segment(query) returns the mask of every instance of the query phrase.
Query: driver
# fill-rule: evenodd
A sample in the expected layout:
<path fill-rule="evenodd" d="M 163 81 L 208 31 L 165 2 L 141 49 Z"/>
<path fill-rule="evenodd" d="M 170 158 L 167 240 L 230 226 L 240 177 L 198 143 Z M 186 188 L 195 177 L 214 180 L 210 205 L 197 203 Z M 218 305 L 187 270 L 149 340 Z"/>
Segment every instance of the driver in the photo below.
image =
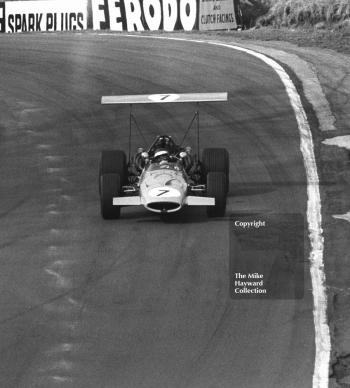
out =
<path fill-rule="evenodd" d="M 159 163 L 163 162 L 162 164 L 169 162 L 174 162 L 178 160 L 182 165 L 186 172 L 189 173 L 191 169 L 194 165 L 191 147 L 187 146 L 183 148 L 177 147 L 170 137 L 164 136 L 159 138 L 156 145 L 161 144 L 163 147 L 156 147 L 152 153 L 145 152 L 143 148 L 138 148 L 137 152 L 134 158 L 134 165 L 137 171 L 141 172 L 147 163 L 151 160 L 154 162 Z M 172 153 L 171 148 L 173 151 Z"/>
<path fill-rule="evenodd" d="M 161 149 L 167 150 L 170 156 L 171 155 L 175 154 L 178 152 L 178 148 L 171 137 L 167 135 L 161 135 L 163 136 L 159 136 L 150 150 L 150 154 L 154 156 L 155 156 L 156 151 L 160 150 Z"/>
<path fill-rule="evenodd" d="M 142 147 L 138 148 L 137 152 L 134 158 L 134 163 L 133 163 L 136 169 L 136 171 L 141 172 L 147 163 L 151 160 L 156 163 L 160 164 L 164 164 L 169 162 L 170 160 L 171 162 L 172 156 L 167 149 L 163 148 L 156 149 L 152 158 L 149 156 L 148 152 L 145 152 Z"/>

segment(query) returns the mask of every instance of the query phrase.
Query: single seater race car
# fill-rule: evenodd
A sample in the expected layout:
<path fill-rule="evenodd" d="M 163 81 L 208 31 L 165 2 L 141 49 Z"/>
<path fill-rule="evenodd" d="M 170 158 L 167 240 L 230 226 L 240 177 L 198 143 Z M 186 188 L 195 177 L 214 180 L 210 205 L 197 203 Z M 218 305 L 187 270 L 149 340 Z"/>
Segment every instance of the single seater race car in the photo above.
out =
<path fill-rule="evenodd" d="M 101 214 L 104 219 L 119 219 L 122 206 L 142 206 L 155 213 L 166 214 L 178 211 L 185 206 L 206 206 L 208 217 L 222 217 L 225 213 L 227 196 L 229 184 L 229 154 L 225 148 L 204 148 L 200 159 L 197 154 L 192 154 L 192 148 L 176 144 L 170 135 L 159 135 L 145 152 L 142 148 L 131 158 L 129 142 L 129 160 L 123 150 L 102 150 L 99 171 L 99 189 L 101 209 Z M 195 94 L 168 95 L 172 103 L 176 97 L 180 100 L 211 101 L 227 101 L 227 93 Z M 147 103 L 149 99 L 154 102 L 168 102 L 156 100 L 160 95 L 140 96 L 109 96 L 102 99 L 102 103 L 127 103 L 122 101 L 131 101 L 139 103 Z M 198 111 L 194 116 L 198 118 Z"/>

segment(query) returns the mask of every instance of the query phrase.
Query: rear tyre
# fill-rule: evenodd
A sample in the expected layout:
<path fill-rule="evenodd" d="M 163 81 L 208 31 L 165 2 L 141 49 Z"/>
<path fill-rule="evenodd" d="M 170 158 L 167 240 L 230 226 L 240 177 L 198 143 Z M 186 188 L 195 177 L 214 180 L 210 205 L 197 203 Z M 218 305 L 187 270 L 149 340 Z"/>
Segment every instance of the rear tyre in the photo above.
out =
<path fill-rule="evenodd" d="M 121 195 L 121 182 L 119 174 L 103 174 L 100 179 L 101 185 L 100 199 L 101 207 L 101 214 L 104 219 L 118 219 L 120 216 L 120 206 L 113 206 L 113 197 L 117 197 Z"/>
<path fill-rule="evenodd" d="M 207 206 L 207 213 L 208 217 L 222 217 L 225 215 L 227 195 L 226 186 L 227 188 L 226 175 L 222 172 L 209 172 L 207 175 L 207 197 L 215 197 L 215 206 Z"/>
<path fill-rule="evenodd" d="M 203 176 L 206 177 L 208 173 L 213 172 L 220 172 L 225 174 L 226 180 L 226 192 L 228 192 L 229 186 L 229 156 L 228 151 L 224 148 L 207 148 L 203 150 L 202 156 Z"/>
<path fill-rule="evenodd" d="M 99 178 L 100 182 L 99 189 L 101 194 L 101 176 L 107 174 L 119 174 L 121 186 L 127 181 L 127 168 L 126 155 L 124 151 L 120 150 L 106 150 L 101 152 L 100 166 L 99 171 Z"/>

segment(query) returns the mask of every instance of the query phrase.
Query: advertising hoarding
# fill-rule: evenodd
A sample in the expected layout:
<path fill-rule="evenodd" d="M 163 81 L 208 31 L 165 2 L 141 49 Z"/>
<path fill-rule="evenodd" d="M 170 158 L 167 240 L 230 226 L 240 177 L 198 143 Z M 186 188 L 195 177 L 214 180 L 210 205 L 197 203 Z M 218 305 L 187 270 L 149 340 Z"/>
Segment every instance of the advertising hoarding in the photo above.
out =
<path fill-rule="evenodd" d="M 233 29 L 237 28 L 237 26 L 234 9 L 234 4 L 233 0 L 200 0 L 199 30 L 224 30 Z"/>
<path fill-rule="evenodd" d="M 198 13 L 197 0 L 125 0 L 121 1 L 109 0 L 92 0 L 93 30 L 108 29 L 115 31 L 141 31 L 148 30 L 153 31 L 157 30 L 172 31 L 180 29 L 187 31 L 198 29 L 197 23 L 198 17 Z"/>
<path fill-rule="evenodd" d="M 41 0 L 37 1 L 17 1 L 0 3 L 0 31 L 10 33 L 26 32 L 45 31 L 58 31 L 81 30 L 87 29 L 87 4 L 86 0 L 65 1 L 59 0 Z"/>
<path fill-rule="evenodd" d="M 233 0 L 97 0 L 42 0 L 32 1 L 16 1 L 0 2 L 0 32 L 14 33 L 42 31 L 46 32 L 84 30 L 88 29 L 119 31 L 154 31 L 161 30 L 166 31 L 183 30 L 187 31 L 196 30 L 214 30 L 233 29 L 237 27 Z"/>

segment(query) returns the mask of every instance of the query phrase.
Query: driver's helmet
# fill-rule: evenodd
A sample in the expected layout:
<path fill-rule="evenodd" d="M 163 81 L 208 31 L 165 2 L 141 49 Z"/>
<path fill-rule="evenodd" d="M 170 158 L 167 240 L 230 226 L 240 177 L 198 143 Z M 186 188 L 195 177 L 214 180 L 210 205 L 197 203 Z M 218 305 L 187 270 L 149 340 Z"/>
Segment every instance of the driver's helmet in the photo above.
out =
<path fill-rule="evenodd" d="M 171 153 L 173 151 L 174 143 L 171 137 L 166 135 L 162 135 L 164 136 L 159 136 L 159 138 L 157 140 L 155 146 L 156 144 L 157 149 L 160 148 L 167 150 Z"/>
<path fill-rule="evenodd" d="M 154 154 L 154 160 L 159 163 L 162 161 L 168 161 L 169 159 L 169 151 L 163 148 L 161 149 L 157 149 Z"/>

